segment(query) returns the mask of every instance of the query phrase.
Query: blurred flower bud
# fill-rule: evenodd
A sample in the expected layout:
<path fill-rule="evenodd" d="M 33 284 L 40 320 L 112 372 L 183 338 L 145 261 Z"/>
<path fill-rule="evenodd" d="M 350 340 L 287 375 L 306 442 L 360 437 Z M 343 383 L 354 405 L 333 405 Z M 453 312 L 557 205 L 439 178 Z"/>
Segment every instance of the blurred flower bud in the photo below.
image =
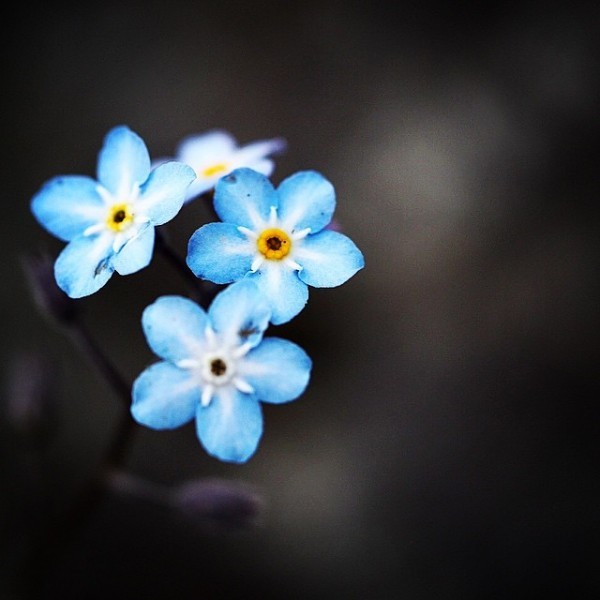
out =
<path fill-rule="evenodd" d="M 337 219 L 333 218 L 330 222 L 324 229 L 338 232 L 342 232 L 342 228 L 341 224 Z"/>
<path fill-rule="evenodd" d="M 45 357 L 33 352 L 16 354 L 8 365 L 5 414 L 7 419 L 17 431 L 23 434 L 41 439 L 48 434 L 56 422 L 56 406 L 53 385 L 53 371 L 52 366 Z"/>
<path fill-rule="evenodd" d="M 186 482 L 171 492 L 171 507 L 204 529 L 215 533 L 220 532 L 246 528 L 256 525 L 264 504 L 262 499 L 257 492 L 244 483 L 215 479 L 200 479 Z"/>
<path fill-rule="evenodd" d="M 23 257 L 22 262 L 35 302 L 43 313 L 63 324 L 67 324 L 73 321 L 77 312 L 76 301 L 65 294 L 58 286 L 55 279 L 53 261 L 47 254 L 34 256 L 30 255 Z"/>

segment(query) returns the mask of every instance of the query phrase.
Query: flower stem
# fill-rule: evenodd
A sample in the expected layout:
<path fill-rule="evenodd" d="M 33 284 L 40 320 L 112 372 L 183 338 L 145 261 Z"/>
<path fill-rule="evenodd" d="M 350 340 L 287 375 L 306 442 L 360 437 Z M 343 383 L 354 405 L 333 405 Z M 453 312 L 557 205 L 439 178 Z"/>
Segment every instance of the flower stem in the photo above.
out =
<path fill-rule="evenodd" d="M 112 492 L 121 496 L 144 500 L 144 501 L 153 503 L 159 506 L 169 506 L 171 502 L 172 493 L 169 487 L 154 483 L 140 477 L 135 476 L 125 471 L 114 470 L 106 474 L 106 483 Z"/>
<path fill-rule="evenodd" d="M 105 453 L 93 475 L 83 486 L 61 518 L 53 521 L 35 537 L 30 547 L 30 551 L 21 574 L 21 582 L 30 598 L 37 598 L 45 576 L 60 557 L 61 553 L 86 523 L 108 493 L 107 476 L 124 463 L 127 451 L 132 441 L 132 436 L 138 426 L 131 416 L 129 409 L 131 398 L 131 389 L 80 320 L 76 319 L 65 328 L 73 342 L 83 351 L 114 390 L 121 401 L 124 410 L 107 446 Z"/>
<path fill-rule="evenodd" d="M 90 361 L 97 369 L 110 385 L 117 394 L 121 402 L 128 408 L 131 402 L 131 387 L 122 377 L 115 367 L 92 337 L 89 331 L 80 320 L 76 320 L 71 325 L 66 328 L 73 343 L 81 349 L 87 356 Z"/>
<path fill-rule="evenodd" d="M 180 273 L 190 289 L 190 293 L 194 299 L 205 308 L 208 306 L 215 292 L 208 282 L 198 279 L 189 268 L 185 262 L 181 257 L 169 244 L 164 233 L 157 228 L 155 236 L 156 247 L 171 266 Z"/>

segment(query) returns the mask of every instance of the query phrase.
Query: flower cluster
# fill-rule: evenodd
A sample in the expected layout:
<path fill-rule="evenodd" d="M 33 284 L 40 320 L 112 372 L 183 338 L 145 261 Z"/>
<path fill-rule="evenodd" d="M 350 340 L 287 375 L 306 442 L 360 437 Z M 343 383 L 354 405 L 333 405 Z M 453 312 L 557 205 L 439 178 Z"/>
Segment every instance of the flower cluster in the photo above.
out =
<path fill-rule="evenodd" d="M 305 351 L 292 342 L 264 334 L 269 325 L 287 323 L 302 311 L 308 299 L 308 287 L 337 287 L 364 266 L 364 257 L 353 241 L 331 225 L 336 201 L 333 185 L 317 171 L 301 171 L 286 178 L 276 188 L 269 179 L 275 165 L 270 157 L 286 148 L 284 140 L 277 138 L 239 146 L 229 133 L 218 130 L 186 138 L 177 148 L 175 159 L 165 158 L 152 161 L 143 139 L 124 125 L 108 132 L 98 158 L 97 179 L 76 175 L 59 176 L 48 181 L 32 199 L 31 210 L 42 227 L 66 243 L 53 265 L 56 283 L 70 298 L 81 298 L 99 291 L 115 273 L 128 276 L 151 264 L 156 228 L 174 219 L 186 204 L 210 191 L 219 222 L 201 224 L 189 240 L 185 262 L 195 276 L 223 287 L 208 306 L 201 306 L 185 296 L 161 295 L 142 312 L 142 327 L 149 347 L 158 358 L 135 379 L 132 388 L 131 416 L 139 423 L 156 430 L 174 429 L 195 419 L 198 440 L 209 454 L 225 462 L 244 463 L 256 452 L 263 430 L 261 403 L 280 404 L 299 398 L 308 385 L 312 364 Z"/>

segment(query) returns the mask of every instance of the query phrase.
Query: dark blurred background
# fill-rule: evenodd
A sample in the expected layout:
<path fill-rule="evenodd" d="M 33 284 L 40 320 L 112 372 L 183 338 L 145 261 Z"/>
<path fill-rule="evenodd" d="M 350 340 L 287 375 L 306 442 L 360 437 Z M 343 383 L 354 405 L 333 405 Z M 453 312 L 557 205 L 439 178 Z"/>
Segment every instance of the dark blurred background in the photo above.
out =
<path fill-rule="evenodd" d="M 337 220 L 364 253 L 367 267 L 341 288 L 311 291 L 309 304 L 296 320 L 271 332 L 301 344 L 315 361 L 311 384 L 301 399 L 286 406 L 265 406 L 265 433 L 257 454 L 243 467 L 221 463 L 203 453 L 191 425 L 171 432 L 138 431 L 125 465 L 132 474 L 166 486 L 203 476 L 249 483 L 261 492 L 265 505 L 256 528 L 217 534 L 199 530 L 159 505 L 109 495 L 37 583 L 37 598 L 218 598 L 411 600 L 540 597 L 597 598 L 600 593 L 599 464 L 599 233 L 598 124 L 599 11 L 596 3 L 545 4 L 509 3 L 479 11 L 437 2 L 184 2 L 25 4 L 3 19 L 3 215 L 1 221 L 4 396 L 0 429 L 0 598 L 20 598 L 13 585 L 28 534 L 60 511 L 99 462 L 121 408 L 112 390 L 57 326 L 37 311 L 21 267 L 22 255 L 43 250 L 55 256 L 64 245 L 41 229 L 28 211 L 31 197 L 47 179 L 59 174 L 95 174 L 96 157 L 108 129 L 125 123 L 142 136 L 154 157 L 172 154 L 181 137 L 217 127 L 230 131 L 242 143 L 283 135 L 290 147 L 276 162 L 274 183 L 301 169 L 317 169 L 334 183 L 338 195 Z M 81 302 L 87 326 L 129 382 L 154 359 L 140 331 L 140 311 L 162 293 L 186 293 L 182 279 L 157 255 L 148 268 L 131 277 L 114 277 L 104 289 Z M 7 406 L 41 371 L 49 367 L 55 411 L 50 435 L 41 445 L 18 430 Z M 200 201 L 164 228 L 182 255 L 190 234 L 208 218 Z"/>

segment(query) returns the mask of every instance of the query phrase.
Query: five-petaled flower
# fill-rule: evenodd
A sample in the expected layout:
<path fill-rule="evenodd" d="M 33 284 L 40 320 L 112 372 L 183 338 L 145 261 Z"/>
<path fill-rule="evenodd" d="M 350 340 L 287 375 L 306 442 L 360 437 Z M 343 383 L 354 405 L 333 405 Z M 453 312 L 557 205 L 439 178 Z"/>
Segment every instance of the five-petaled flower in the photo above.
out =
<path fill-rule="evenodd" d="M 68 175 L 56 177 L 47 182 L 33 198 L 31 204 L 32 212 L 42 226 L 56 237 L 68 243 L 57 258 L 54 269 L 56 280 L 61 289 L 74 298 L 90 295 L 105 285 L 115 271 L 122 275 L 132 274 L 147 266 L 151 260 L 154 243 L 154 227 L 172 219 L 181 209 L 187 188 L 195 177 L 193 169 L 183 163 L 171 161 L 152 169 L 148 151 L 143 140 L 126 126 L 119 126 L 112 129 L 106 136 L 98 158 L 97 181 L 87 176 Z"/>
<path fill-rule="evenodd" d="M 189 299 L 179 296 L 162 296 L 143 311 L 142 325 L 149 346 L 161 360 L 145 369 L 134 382 L 131 412 L 136 421 L 153 429 L 162 430 L 177 428 L 196 418 L 196 432 L 201 443 L 209 454 L 225 462 L 244 463 L 255 453 L 263 430 L 261 402 L 278 404 L 294 400 L 304 392 L 310 378 L 311 360 L 301 348 L 292 342 L 274 337 L 262 338 L 271 314 L 268 302 L 251 280 L 243 280 L 227 287 L 216 296 L 207 312 Z"/>
<path fill-rule="evenodd" d="M 272 311 L 271 323 L 278 324 L 287 322 L 301 311 L 308 299 L 308 287 L 335 287 L 345 282 L 364 266 L 363 254 L 346 235 L 327 228 L 332 218 L 335 207 L 335 192 L 332 184 L 319 173 L 312 171 L 301 171 L 287 178 L 275 189 L 267 177 L 249 168 L 241 168 L 220 179 L 215 188 L 214 208 L 222 222 L 204 224 L 192 234 L 188 244 L 187 264 L 196 276 L 220 284 L 227 284 L 245 278 L 253 280 L 269 300 Z"/>
<path fill-rule="evenodd" d="M 176 150 L 175 160 L 188 164 L 195 170 L 197 178 L 186 191 L 186 203 L 212 189 L 220 178 L 228 174 L 236 168 L 248 167 L 267 176 L 271 175 L 274 169 L 274 161 L 268 156 L 280 153 L 285 150 L 287 143 L 283 138 L 276 138 L 256 141 L 240 147 L 235 138 L 225 130 L 215 129 L 202 134 L 190 135 L 181 141 Z M 167 159 L 160 159 L 157 163 Z"/>

